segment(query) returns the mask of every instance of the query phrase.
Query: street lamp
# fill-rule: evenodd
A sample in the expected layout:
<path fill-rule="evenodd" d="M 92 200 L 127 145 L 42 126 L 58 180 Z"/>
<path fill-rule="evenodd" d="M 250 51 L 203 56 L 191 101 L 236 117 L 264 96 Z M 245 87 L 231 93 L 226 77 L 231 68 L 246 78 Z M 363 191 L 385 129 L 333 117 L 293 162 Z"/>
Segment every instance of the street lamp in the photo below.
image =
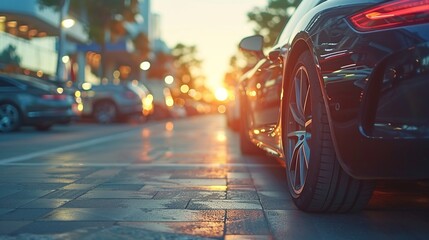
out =
<path fill-rule="evenodd" d="M 58 51 L 56 73 L 57 80 L 63 79 L 62 78 L 64 70 L 62 60 L 62 58 L 64 54 L 65 32 L 64 33 L 63 26 L 64 16 L 66 16 L 69 9 L 70 4 L 70 0 L 63 0 L 61 6 L 59 24 L 58 26 L 59 28 Z"/>
<path fill-rule="evenodd" d="M 62 20 L 62 27 L 68 29 L 74 26 L 75 24 L 75 20 L 71 18 L 67 18 L 67 19 Z"/>

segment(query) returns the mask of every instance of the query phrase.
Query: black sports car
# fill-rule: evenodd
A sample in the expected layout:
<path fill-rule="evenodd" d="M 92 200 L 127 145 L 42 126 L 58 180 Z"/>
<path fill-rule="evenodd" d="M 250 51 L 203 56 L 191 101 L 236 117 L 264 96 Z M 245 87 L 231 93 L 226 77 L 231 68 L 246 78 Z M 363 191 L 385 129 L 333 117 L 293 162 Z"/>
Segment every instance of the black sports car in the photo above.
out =
<path fill-rule="evenodd" d="M 420 179 L 429 177 L 429 0 L 303 0 L 279 36 L 277 41 L 265 58 L 256 65 L 251 75 L 240 83 L 241 116 L 245 124 L 241 131 L 241 149 L 244 154 L 257 153 L 261 149 L 285 160 L 289 190 L 296 205 L 304 211 L 317 212 L 345 212 L 358 210 L 364 207 L 369 199 L 376 179 Z M 262 55 L 262 36 L 252 36 L 241 40 L 240 49 Z"/>

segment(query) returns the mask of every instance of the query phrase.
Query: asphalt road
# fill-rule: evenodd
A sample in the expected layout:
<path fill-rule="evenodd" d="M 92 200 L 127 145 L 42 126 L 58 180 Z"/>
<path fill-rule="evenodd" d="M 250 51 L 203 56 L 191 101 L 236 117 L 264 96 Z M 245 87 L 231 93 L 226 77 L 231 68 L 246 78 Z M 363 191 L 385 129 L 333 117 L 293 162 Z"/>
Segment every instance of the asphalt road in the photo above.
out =
<path fill-rule="evenodd" d="M 429 183 L 425 181 L 399 181 L 379 182 L 373 197 L 365 210 L 356 214 L 310 214 L 301 212 L 295 208 L 286 190 L 284 169 L 276 159 L 241 156 L 239 151 L 237 134 L 227 129 L 223 116 L 215 115 L 168 121 L 132 124 L 99 125 L 88 123 L 81 123 L 69 126 L 55 126 L 50 132 L 38 132 L 30 128 L 24 128 L 19 132 L 8 134 L 0 134 L 0 239 L 234 239 L 429 239 Z"/>

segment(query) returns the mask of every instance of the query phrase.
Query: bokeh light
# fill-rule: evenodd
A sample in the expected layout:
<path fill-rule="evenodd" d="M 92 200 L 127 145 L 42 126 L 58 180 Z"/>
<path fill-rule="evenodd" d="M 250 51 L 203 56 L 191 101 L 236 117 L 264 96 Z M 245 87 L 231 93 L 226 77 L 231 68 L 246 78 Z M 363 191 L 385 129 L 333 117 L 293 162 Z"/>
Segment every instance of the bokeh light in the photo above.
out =
<path fill-rule="evenodd" d="M 174 77 L 170 75 L 166 76 L 164 79 L 165 83 L 169 85 L 173 84 L 174 80 Z"/>
<path fill-rule="evenodd" d="M 146 61 L 145 61 L 140 64 L 140 68 L 144 71 L 145 71 L 149 70 L 151 66 L 150 62 Z"/>
<path fill-rule="evenodd" d="M 220 87 L 215 90 L 215 98 L 219 101 L 225 101 L 228 97 L 228 93 L 226 89 L 222 87 Z"/>

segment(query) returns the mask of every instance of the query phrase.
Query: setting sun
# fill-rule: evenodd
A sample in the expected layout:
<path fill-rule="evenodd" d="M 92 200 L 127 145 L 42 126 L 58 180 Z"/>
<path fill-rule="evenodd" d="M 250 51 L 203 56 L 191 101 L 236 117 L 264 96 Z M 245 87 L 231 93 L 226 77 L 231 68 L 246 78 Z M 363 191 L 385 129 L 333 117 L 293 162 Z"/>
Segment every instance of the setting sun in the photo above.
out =
<path fill-rule="evenodd" d="M 220 87 L 215 90 L 215 98 L 219 101 L 225 101 L 228 97 L 228 93 L 226 89 L 222 87 Z"/>

